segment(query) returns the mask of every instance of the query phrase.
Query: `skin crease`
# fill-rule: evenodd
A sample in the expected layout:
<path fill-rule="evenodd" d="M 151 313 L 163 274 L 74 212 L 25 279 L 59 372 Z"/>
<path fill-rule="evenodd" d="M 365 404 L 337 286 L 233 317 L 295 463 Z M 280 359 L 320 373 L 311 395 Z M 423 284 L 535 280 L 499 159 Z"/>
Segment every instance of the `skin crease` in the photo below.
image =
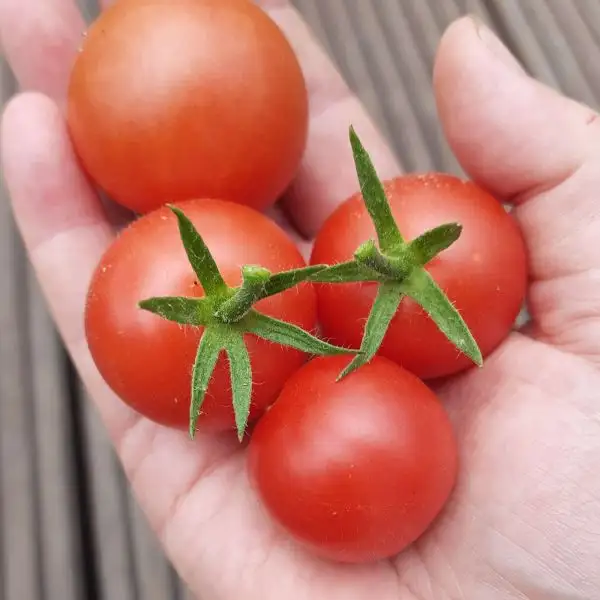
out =
<path fill-rule="evenodd" d="M 21 94 L 5 108 L 2 124 L 2 167 L 18 226 L 58 327 L 115 446 L 137 498 L 175 567 L 196 596 L 205 600 L 458 600 L 590 600 L 600 597 L 600 481 L 596 473 L 600 458 L 599 388 L 600 338 L 599 236 L 600 120 L 592 110 L 560 95 L 529 78 L 496 39 L 471 18 L 459 19 L 443 36 L 436 58 L 433 83 L 442 127 L 465 171 L 497 198 L 516 204 L 515 216 L 526 239 L 531 280 L 527 294 L 533 323 L 525 332 L 512 334 L 487 360 L 483 368 L 463 374 L 437 390 L 454 421 L 462 467 L 450 502 L 427 534 L 396 559 L 362 566 L 339 565 L 319 560 L 290 541 L 266 515 L 247 481 L 245 454 L 232 436 L 200 435 L 192 445 L 184 435 L 139 418 L 110 391 L 97 372 L 86 346 L 82 320 L 89 276 L 114 235 L 114 229 L 73 155 L 63 118 L 68 76 L 84 25 L 73 4 L 60 0 L 0 0 L 0 34 L 3 50 L 24 89 L 47 92 Z M 311 96 L 311 124 L 306 156 L 284 206 L 303 235 L 314 235 L 334 208 L 357 189 L 347 132 L 352 122 L 384 179 L 399 173 L 387 145 L 295 11 L 279 0 L 262 2 L 285 31 L 299 55 Z"/>
<path fill-rule="evenodd" d="M 405 239 L 410 240 L 441 223 L 458 222 L 464 227 L 458 240 L 426 265 L 427 270 L 453 303 L 469 327 L 484 357 L 488 356 L 511 330 L 525 298 L 527 281 L 527 260 L 525 244 L 517 224 L 496 199 L 476 185 L 445 174 L 411 175 L 383 182 L 395 219 Z M 472 366 L 472 361 L 451 343 L 422 309 L 411 299 L 403 299 L 378 352 L 424 379 L 447 376 Z M 359 347 L 367 318 L 376 294 L 377 285 L 368 284 L 317 285 L 319 318 L 324 335 L 335 343 L 350 347 Z M 361 196 L 354 195 L 339 206 L 323 225 L 315 241 L 311 258 L 313 264 L 333 264 L 351 259 L 356 248 L 367 239 L 375 239 L 375 230 Z"/>
<path fill-rule="evenodd" d="M 100 261 L 90 285 L 85 314 L 86 335 L 92 356 L 101 374 L 117 394 L 134 409 L 160 424 L 186 429 L 189 423 L 190 375 L 203 329 L 178 325 L 137 307 L 139 300 L 157 296 L 203 296 L 203 291 L 196 279 L 182 245 L 175 217 L 168 208 L 161 208 L 136 221 L 120 235 Z M 228 286 L 240 285 L 242 264 L 259 264 L 274 272 L 302 267 L 305 263 L 295 245 L 281 229 L 261 214 L 241 205 L 215 200 L 196 200 L 178 204 L 204 238 Z M 275 398 L 285 381 L 307 358 L 303 353 L 246 335 L 254 378 L 250 420 L 256 419 Z M 204 401 L 198 427 L 204 430 L 216 431 L 234 427 L 228 360 L 223 353 L 219 358 Z M 311 285 L 304 284 L 255 304 L 256 310 L 313 331 L 316 325 L 316 297 Z M 231 243 L 232 235 L 236 237 L 238 243 Z"/>
<path fill-rule="evenodd" d="M 289 184 L 297 170 L 306 142 L 308 109 L 305 82 L 289 43 L 273 22 L 248 0 L 130 0 L 116 4 L 91 26 L 76 60 L 68 91 L 68 123 L 73 142 L 88 173 L 114 199 L 140 214 L 163 204 L 197 197 L 212 197 L 239 202 L 261 210 L 271 205 Z"/>
<path fill-rule="evenodd" d="M 351 359 L 337 356 L 314 358 L 288 379 L 276 401 L 258 423 L 251 437 L 248 460 L 250 476 L 261 500 L 276 520 L 297 539 L 318 555 L 328 559 L 356 563 L 378 560 L 398 554 L 423 533 L 442 509 L 454 485 L 457 471 L 457 447 L 451 423 L 441 403 L 423 382 L 391 361 L 378 357 L 337 384 L 335 379 Z"/>

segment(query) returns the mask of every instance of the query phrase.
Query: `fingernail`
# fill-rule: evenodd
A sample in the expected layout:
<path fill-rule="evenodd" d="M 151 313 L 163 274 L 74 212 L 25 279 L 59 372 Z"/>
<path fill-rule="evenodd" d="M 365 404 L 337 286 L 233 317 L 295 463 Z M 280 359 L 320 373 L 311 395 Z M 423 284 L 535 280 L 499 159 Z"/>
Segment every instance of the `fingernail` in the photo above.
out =
<path fill-rule="evenodd" d="M 524 69 L 515 57 L 490 28 L 478 17 L 474 15 L 469 16 L 473 20 L 478 35 L 484 44 L 493 55 L 509 68 L 515 72 L 522 74 L 525 73 Z"/>

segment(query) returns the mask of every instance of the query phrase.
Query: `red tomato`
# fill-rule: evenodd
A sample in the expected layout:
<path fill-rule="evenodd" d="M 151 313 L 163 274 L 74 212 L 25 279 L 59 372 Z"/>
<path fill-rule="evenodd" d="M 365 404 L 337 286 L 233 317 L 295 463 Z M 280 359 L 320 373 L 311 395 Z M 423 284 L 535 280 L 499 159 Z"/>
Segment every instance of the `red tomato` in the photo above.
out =
<path fill-rule="evenodd" d="M 191 372 L 202 329 L 177 324 L 138 308 L 137 302 L 148 297 L 171 295 L 202 296 L 203 292 L 195 277 L 180 239 L 175 215 L 164 207 L 137 220 L 124 230 L 104 255 L 92 279 L 85 314 L 87 340 L 94 360 L 104 379 L 121 398 L 138 412 L 163 425 L 187 428 L 189 419 Z M 284 231 L 262 214 L 242 205 L 214 200 L 200 200 L 178 204 L 203 236 L 228 285 L 238 285 L 241 280 L 240 267 L 244 264 L 259 264 L 275 272 L 305 266 L 300 253 Z M 307 358 L 303 353 L 246 335 L 254 377 L 251 413 L 251 420 L 273 401 L 285 381 Z M 301 285 L 261 301 L 255 307 L 265 314 L 282 319 L 309 330 L 316 327 L 316 296 L 310 283 Z M 218 430 L 234 426 L 229 370 L 226 357 L 221 355 L 209 386 L 198 428 Z"/>
<path fill-rule="evenodd" d="M 434 394 L 416 377 L 385 358 L 378 357 L 337 383 L 336 378 L 350 358 L 337 356 L 316 358 L 299 369 L 286 383 L 277 400 L 257 424 L 249 445 L 249 470 L 251 479 L 268 511 L 280 525 L 298 540 L 323 557 L 344 562 L 360 562 L 382 559 L 399 553 L 423 533 L 438 514 L 452 492 L 457 472 L 457 447 L 452 427 L 446 412 Z"/>
<path fill-rule="evenodd" d="M 401 176 L 384 183 L 393 214 L 405 239 L 413 239 L 428 229 L 447 222 L 459 222 L 464 226 L 460 239 L 429 263 L 426 268 L 460 312 L 485 356 L 497 347 L 512 327 L 524 300 L 527 284 L 527 261 L 525 245 L 517 224 L 496 199 L 472 182 L 465 182 L 451 175 L 435 174 Z M 449 342 L 423 310 L 411 300 L 405 298 L 393 319 L 379 352 L 423 378 L 433 378 L 452 374 L 471 366 L 472 362 Z M 364 325 L 376 294 L 376 284 L 319 285 L 317 290 L 319 316 L 325 336 L 336 344 L 358 347 L 361 341 Z M 335 210 L 320 230 L 311 257 L 311 263 L 335 263 L 350 259 L 358 246 L 369 239 L 375 239 L 375 230 L 360 195 L 354 195 Z"/>
<path fill-rule="evenodd" d="M 163 204 L 201 197 L 214 197 L 246 204 L 261 210 L 274 202 L 295 175 L 305 146 L 309 105 L 303 75 L 288 41 L 267 14 L 248 0 L 131 0 L 113 3 L 92 25 L 73 68 L 68 97 L 68 123 L 76 151 L 92 179 L 120 203 L 142 214 Z"/>

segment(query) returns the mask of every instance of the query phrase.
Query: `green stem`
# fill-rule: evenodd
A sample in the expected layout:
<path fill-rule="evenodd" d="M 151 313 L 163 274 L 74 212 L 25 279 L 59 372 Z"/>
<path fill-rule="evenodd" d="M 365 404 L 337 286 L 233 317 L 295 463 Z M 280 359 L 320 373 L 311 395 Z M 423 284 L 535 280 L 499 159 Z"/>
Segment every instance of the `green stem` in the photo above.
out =
<path fill-rule="evenodd" d="M 251 310 L 253 305 L 264 296 L 265 285 L 269 280 L 272 274 L 266 269 L 259 266 L 251 266 L 249 265 L 242 268 L 242 285 L 237 290 L 234 295 L 224 302 L 215 313 L 215 317 L 225 323 L 234 323 L 242 319 Z"/>
<path fill-rule="evenodd" d="M 407 277 L 415 266 L 407 249 L 403 248 L 397 252 L 395 256 L 384 255 L 371 239 L 360 246 L 355 253 L 355 257 L 357 261 L 382 276 L 396 281 L 401 281 Z"/>

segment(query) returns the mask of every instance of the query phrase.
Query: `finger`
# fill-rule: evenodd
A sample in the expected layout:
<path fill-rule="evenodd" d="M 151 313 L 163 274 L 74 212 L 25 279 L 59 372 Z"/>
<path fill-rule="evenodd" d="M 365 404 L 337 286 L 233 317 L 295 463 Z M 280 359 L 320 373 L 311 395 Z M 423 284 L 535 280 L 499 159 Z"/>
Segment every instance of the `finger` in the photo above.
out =
<path fill-rule="evenodd" d="M 64 103 L 70 71 L 85 28 L 83 19 L 73 0 L 0 0 L 0 39 L 3 50 L 22 90 L 33 90 L 42 92 L 61 104 Z"/>
<path fill-rule="evenodd" d="M 483 24 L 466 17 L 453 24 L 442 38 L 434 70 L 434 82 L 439 112 L 447 138 L 459 161 L 470 176 L 499 197 L 516 204 L 515 214 L 521 225 L 528 244 L 531 277 L 530 304 L 536 335 L 563 348 L 600 361 L 599 336 L 600 279 L 597 274 L 600 263 L 597 241 L 600 237 L 600 206 L 597 201 L 597 191 L 600 187 L 600 121 L 591 109 L 565 97 L 527 76 L 508 51 Z"/>
<path fill-rule="evenodd" d="M 7 104 L 2 120 L 1 148 L 4 174 L 16 221 L 37 276 L 63 339 L 88 388 L 100 386 L 100 378 L 92 363 L 85 340 L 82 318 L 87 290 L 91 274 L 102 254 L 113 238 L 113 232 L 100 202 L 77 165 L 60 110 L 50 99 L 38 93 L 29 92 L 16 97 Z M 123 415 L 115 400 L 104 412 L 118 411 L 118 415 Z"/>
<path fill-rule="evenodd" d="M 339 203 L 358 190 L 358 184 L 348 137 L 349 127 L 353 125 L 372 158 L 380 177 L 387 178 L 399 174 L 399 165 L 389 146 L 356 96 L 352 93 L 340 74 L 313 36 L 297 11 L 287 2 L 279 0 L 265 1 L 260 3 L 282 29 L 292 45 L 300 61 L 307 83 L 310 101 L 310 118 L 307 148 L 298 174 L 284 200 L 284 206 L 294 224 L 302 234 L 308 237 L 314 236 L 323 222 Z"/>

